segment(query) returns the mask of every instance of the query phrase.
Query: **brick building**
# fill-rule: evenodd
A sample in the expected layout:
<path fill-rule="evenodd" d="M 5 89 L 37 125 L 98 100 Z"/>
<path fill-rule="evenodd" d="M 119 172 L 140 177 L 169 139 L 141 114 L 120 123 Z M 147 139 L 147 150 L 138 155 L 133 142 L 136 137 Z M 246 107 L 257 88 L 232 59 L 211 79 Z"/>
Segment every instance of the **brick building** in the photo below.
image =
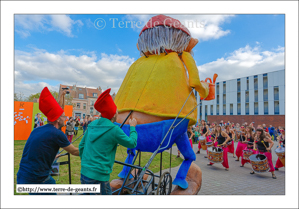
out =
<path fill-rule="evenodd" d="M 222 120 L 226 123 L 228 121 L 241 124 L 245 122 L 249 123 L 251 122 L 255 122 L 255 126 L 261 124 L 265 123 L 267 126 L 272 125 L 276 127 L 279 126 L 285 126 L 285 69 L 277 71 L 230 80 L 219 82 L 216 83 L 215 96 L 215 100 L 207 101 L 203 101 L 199 108 L 198 115 L 198 119 L 204 119 L 210 122 L 214 121 L 219 122 Z M 200 97 L 197 97 L 197 101 L 199 102 Z"/>
<path fill-rule="evenodd" d="M 92 88 L 80 87 L 75 85 L 71 86 L 64 85 L 60 84 L 59 91 L 59 96 L 61 93 L 63 88 L 69 87 L 70 94 L 73 99 L 72 100 L 73 105 L 74 103 L 73 114 L 74 118 L 75 117 L 79 116 L 82 120 L 85 116 L 91 116 L 100 115 L 100 113 L 94 109 L 94 104 L 97 99 L 102 92 L 101 86 L 96 89 Z M 112 96 L 114 98 L 115 96 L 115 92 Z"/>

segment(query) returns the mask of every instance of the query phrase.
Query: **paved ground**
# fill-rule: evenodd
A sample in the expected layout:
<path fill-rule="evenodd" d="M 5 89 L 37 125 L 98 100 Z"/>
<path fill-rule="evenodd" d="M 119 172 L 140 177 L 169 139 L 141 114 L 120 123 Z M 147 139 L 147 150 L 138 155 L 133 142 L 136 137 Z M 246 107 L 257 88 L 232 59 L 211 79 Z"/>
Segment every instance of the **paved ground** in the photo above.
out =
<path fill-rule="evenodd" d="M 280 168 L 279 171 L 275 171 L 275 175 L 277 176 L 277 179 L 272 179 L 272 176 L 270 172 L 262 174 L 257 174 L 251 175 L 250 173 L 252 170 L 251 164 L 245 164 L 244 168 L 239 166 L 241 165 L 240 161 L 234 161 L 238 158 L 233 158 L 232 154 L 228 152 L 229 167 L 229 171 L 225 171 L 224 167 L 220 164 L 215 164 L 212 166 L 207 166 L 207 163 L 209 163 L 208 159 L 203 157 L 206 155 L 206 151 L 201 150 L 201 154 L 197 154 L 197 158 L 195 162 L 202 170 L 202 185 L 201 189 L 197 195 L 285 195 L 285 168 Z M 275 143 L 272 149 L 272 157 L 273 165 L 275 166 L 277 156 L 274 151 L 278 144 L 277 142 L 273 142 Z M 179 168 L 179 166 L 171 169 L 171 174 L 174 179 Z M 197 144 L 193 144 L 193 149 L 195 153 L 197 152 Z M 172 153 L 175 154 L 177 153 L 177 147 L 173 147 Z M 169 169 L 165 169 L 164 171 L 169 171 Z M 236 150 L 236 144 L 235 145 Z"/>

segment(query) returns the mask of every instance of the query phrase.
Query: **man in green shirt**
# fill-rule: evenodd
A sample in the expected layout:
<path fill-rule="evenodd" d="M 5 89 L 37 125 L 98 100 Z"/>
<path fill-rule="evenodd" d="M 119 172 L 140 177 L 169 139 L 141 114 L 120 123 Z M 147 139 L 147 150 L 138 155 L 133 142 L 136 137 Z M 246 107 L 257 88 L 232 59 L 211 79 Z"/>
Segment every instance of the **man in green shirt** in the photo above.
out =
<path fill-rule="evenodd" d="M 79 153 L 81 160 L 81 184 L 101 184 L 101 195 L 111 195 L 111 190 L 109 181 L 115 158 L 116 149 L 118 144 L 128 148 L 135 148 L 137 144 L 137 133 L 135 129 L 137 122 L 134 118 L 129 120 L 130 128 L 130 138 L 125 134 L 120 127 L 114 124 L 118 115 L 117 108 L 110 94 L 110 88 L 100 95 L 93 107 L 102 114 L 100 118 L 90 123 L 86 132 L 79 145 Z"/>

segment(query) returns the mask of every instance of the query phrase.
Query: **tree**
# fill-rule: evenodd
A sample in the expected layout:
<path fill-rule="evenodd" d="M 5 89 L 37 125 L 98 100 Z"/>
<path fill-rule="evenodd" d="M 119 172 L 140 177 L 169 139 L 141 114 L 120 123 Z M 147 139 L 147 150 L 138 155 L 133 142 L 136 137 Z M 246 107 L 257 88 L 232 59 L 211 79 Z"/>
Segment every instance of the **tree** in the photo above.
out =
<path fill-rule="evenodd" d="M 33 101 L 34 98 L 39 99 L 40 95 L 40 93 L 35 93 L 37 94 L 31 94 L 28 98 L 29 101 Z"/>
<path fill-rule="evenodd" d="M 73 101 L 73 97 L 69 94 L 66 94 L 65 97 L 65 105 L 73 105 L 71 106 L 75 107 L 75 103 L 71 102 Z"/>
<path fill-rule="evenodd" d="M 28 98 L 29 101 L 32 101 L 34 98 L 39 99 L 40 98 L 40 94 L 42 93 L 38 93 L 34 94 L 31 94 Z M 51 91 L 50 92 L 57 102 L 58 102 L 58 92 L 54 91 L 49 90 Z"/>
<path fill-rule="evenodd" d="M 18 92 L 20 93 L 14 93 L 14 101 L 26 101 L 29 100 L 25 97 L 23 92 Z"/>
<path fill-rule="evenodd" d="M 50 91 L 52 95 L 56 100 L 58 103 L 59 96 L 58 92 L 54 91 L 51 91 L 50 89 Z"/>

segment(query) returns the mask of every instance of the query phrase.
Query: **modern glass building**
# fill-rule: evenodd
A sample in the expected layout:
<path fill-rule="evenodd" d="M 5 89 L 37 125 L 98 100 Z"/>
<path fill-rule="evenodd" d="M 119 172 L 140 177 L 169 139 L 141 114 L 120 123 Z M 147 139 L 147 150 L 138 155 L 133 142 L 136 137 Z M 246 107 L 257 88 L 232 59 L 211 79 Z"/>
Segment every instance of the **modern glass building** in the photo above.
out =
<path fill-rule="evenodd" d="M 285 70 L 277 71 L 261 74 L 225 81 L 217 82 L 215 88 L 215 100 L 207 101 L 203 101 L 199 108 L 198 115 L 198 119 L 203 119 L 207 120 L 208 116 L 215 116 L 217 115 L 222 116 L 235 115 L 233 116 L 244 115 L 285 115 Z M 200 102 L 200 98 L 196 94 L 197 98 L 197 102 Z"/>

